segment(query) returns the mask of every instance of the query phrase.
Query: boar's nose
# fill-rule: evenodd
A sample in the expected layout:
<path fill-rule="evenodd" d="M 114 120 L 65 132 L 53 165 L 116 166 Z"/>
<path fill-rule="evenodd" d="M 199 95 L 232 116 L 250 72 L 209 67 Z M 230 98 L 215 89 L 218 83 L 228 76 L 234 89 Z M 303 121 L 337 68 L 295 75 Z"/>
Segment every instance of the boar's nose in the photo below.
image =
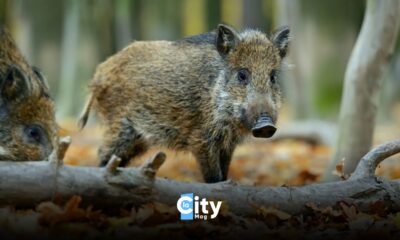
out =
<path fill-rule="evenodd" d="M 277 129 L 276 128 L 271 118 L 266 114 L 261 114 L 257 121 L 255 125 L 252 129 L 252 133 L 254 137 L 261 138 L 269 138 L 273 136 Z"/>

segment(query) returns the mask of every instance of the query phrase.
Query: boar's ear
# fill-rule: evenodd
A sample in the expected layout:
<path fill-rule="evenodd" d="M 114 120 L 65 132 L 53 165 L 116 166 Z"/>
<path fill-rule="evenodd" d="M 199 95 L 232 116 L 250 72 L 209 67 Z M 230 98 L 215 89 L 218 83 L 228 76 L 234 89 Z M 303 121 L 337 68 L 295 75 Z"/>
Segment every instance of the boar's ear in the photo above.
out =
<path fill-rule="evenodd" d="M 271 40 L 274 44 L 279 50 L 280 55 L 283 59 L 285 57 L 287 52 L 290 39 L 289 32 L 290 34 L 290 30 L 288 26 L 283 26 L 276 30 L 273 34 Z"/>
<path fill-rule="evenodd" d="M 32 69 L 35 74 L 38 78 L 41 84 L 47 89 L 49 89 L 49 85 L 47 80 L 45 76 L 40 69 L 40 68 L 33 66 L 32 65 Z"/>
<path fill-rule="evenodd" d="M 0 89 L 1 92 L 0 97 L 4 99 L 4 100 L 8 100 L 11 101 L 20 97 L 24 97 L 28 94 L 29 84 L 28 80 L 24 73 L 22 72 L 20 68 L 14 65 L 12 65 L 8 70 L 1 82 Z"/>
<path fill-rule="evenodd" d="M 229 26 L 224 24 L 219 24 L 217 30 L 217 37 L 216 42 L 217 48 L 219 52 L 221 55 L 225 55 L 229 53 L 235 47 L 237 43 L 239 38 L 237 33 L 236 30 Z"/>

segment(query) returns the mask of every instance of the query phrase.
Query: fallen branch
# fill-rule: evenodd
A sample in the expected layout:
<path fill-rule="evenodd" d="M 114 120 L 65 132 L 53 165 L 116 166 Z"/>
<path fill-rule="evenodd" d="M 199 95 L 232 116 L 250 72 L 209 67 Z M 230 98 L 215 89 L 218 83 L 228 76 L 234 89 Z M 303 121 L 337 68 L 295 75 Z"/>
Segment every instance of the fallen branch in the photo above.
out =
<path fill-rule="evenodd" d="M 75 195 L 79 195 L 84 203 L 91 204 L 97 207 L 117 208 L 142 204 L 153 201 L 159 202 L 174 206 L 182 193 L 194 193 L 199 196 L 222 201 L 227 204 L 230 211 L 239 215 L 248 216 L 255 216 L 259 208 L 263 206 L 271 206 L 292 214 L 308 211 L 307 204 L 313 203 L 320 207 L 334 206 L 339 200 L 354 204 L 364 211 L 368 211 L 371 203 L 378 201 L 384 201 L 386 207 L 390 210 L 400 210 L 400 180 L 391 181 L 374 176 L 374 171 L 378 163 L 387 157 L 400 152 L 400 141 L 395 141 L 384 144 L 374 149 L 364 156 L 354 174 L 349 180 L 337 182 L 315 184 L 299 187 L 260 187 L 240 185 L 232 181 L 228 181 L 215 184 L 195 183 L 182 182 L 155 177 L 157 171 L 164 161 L 166 157 L 164 153 L 158 153 L 148 160 L 139 168 L 121 168 L 117 167 L 120 161 L 119 157 L 113 157 L 105 168 L 71 166 L 59 164 L 55 169 L 53 162 L 61 162 L 69 141 L 64 139 L 62 146 L 49 162 L 0 162 L 0 205 L 6 205 L 10 204 L 28 207 L 50 199 L 67 200 Z"/>
<path fill-rule="evenodd" d="M 358 165 L 351 177 L 351 179 L 363 178 L 368 177 L 373 177 L 376 169 L 379 163 L 380 163 L 385 159 L 395 154 L 400 152 L 400 140 L 396 140 L 398 141 L 394 141 L 383 144 L 379 146 L 373 150 L 369 152 L 362 158 L 358 164 Z"/>
<path fill-rule="evenodd" d="M 279 128 L 277 132 L 271 140 L 276 141 L 284 140 L 288 139 L 292 139 L 304 141 L 314 145 L 320 144 L 329 146 L 333 146 L 336 140 L 336 133 L 337 128 L 335 124 L 329 122 L 310 120 L 300 121 L 294 122 L 284 125 Z"/>

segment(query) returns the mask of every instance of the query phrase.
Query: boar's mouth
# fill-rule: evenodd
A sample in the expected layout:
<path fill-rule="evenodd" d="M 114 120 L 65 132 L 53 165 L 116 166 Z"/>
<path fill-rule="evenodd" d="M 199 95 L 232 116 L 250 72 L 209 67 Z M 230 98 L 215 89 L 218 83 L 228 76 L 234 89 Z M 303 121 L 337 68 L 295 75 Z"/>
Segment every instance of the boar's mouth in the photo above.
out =
<path fill-rule="evenodd" d="M 264 113 L 265 114 L 261 114 L 257 120 L 254 127 L 252 129 L 252 133 L 254 137 L 261 138 L 269 138 L 273 136 L 277 129 L 275 126 L 271 117 Z"/>

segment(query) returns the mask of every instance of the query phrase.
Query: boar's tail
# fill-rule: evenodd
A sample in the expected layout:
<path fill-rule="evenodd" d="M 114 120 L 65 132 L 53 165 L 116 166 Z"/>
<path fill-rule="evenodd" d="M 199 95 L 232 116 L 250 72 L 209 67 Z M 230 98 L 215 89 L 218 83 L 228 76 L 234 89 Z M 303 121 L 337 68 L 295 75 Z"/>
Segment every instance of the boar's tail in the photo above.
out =
<path fill-rule="evenodd" d="M 82 130 L 85 126 L 88 120 L 90 112 L 93 102 L 93 95 L 91 95 L 89 99 L 86 103 L 85 107 L 82 112 L 78 120 L 77 125 L 80 130 Z"/>

